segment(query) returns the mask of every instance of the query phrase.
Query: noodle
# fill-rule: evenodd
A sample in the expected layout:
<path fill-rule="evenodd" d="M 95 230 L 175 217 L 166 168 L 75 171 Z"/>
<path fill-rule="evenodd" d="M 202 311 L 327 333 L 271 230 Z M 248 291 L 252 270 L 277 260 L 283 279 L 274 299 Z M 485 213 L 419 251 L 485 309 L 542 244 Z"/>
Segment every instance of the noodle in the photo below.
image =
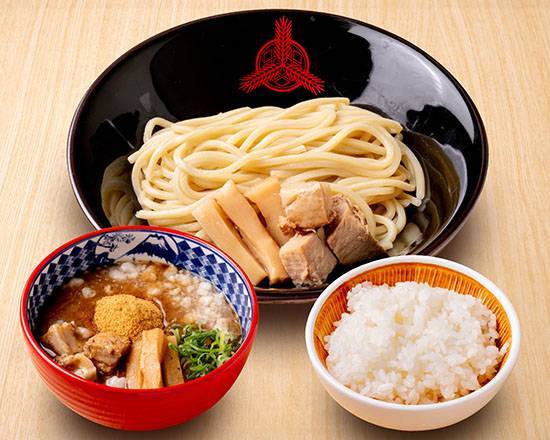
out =
<path fill-rule="evenodd" d="M 186 232 L 197 233 L 202 229 L 191 213 L 199 200 L 210 196 L 228 180 L 233 180 L 239 190 L 244 191 L 270 175 L 280 178 L 282 184 L 309 181 L 328 182 L 333 193 L 342 193 L 365 215 L 369 229 L 383 249 L 390 249 L 397 235 L 406 225 L 405 207 L 411 204 L 419 206 L 424 196 L 425 186 L 422 168 L 416 157 L 401 140 L 401 124 L 361 108 L 350 105 L 348 98 L 319 98 L 301 102 L 286 109 L 274 107 L 242 108 L 207 117 L 196 118 L 173 123 L 160 118 L 151 119 L 144 128 L 144 145 L 127 159 L 133 164 L 131 179 L 133 187 L 142 208 L 135 216 L 155 225 L 175 227 Z"/>
<path fill-rule="evenodd" d="M 142 223 L 141 219 L 136 218 L 135 213 L 140 207 L 135 197 L 131 184 L 129 183 L 130 171 L 130 167 L 127 160 L 127 156 L 121 156 L 108 165 L 105 169 L 101 186 L 101 199 L 103 211 L 112 226 L 133 225 L 138 225 Z"/>

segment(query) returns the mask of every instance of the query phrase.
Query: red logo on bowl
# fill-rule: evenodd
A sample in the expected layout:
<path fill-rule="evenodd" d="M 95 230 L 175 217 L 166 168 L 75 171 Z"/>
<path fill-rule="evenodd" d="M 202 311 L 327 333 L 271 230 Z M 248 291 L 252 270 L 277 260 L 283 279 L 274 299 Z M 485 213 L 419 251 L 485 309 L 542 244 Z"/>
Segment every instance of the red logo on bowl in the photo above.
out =
<path fill-rule="evenodd" d="M 241 78 L 240 89 L 248 94 L 262 85 L 276 92 L 290 92 L 301 86 L 315 95 L 324 91 L 324 81 L 309 71 L 310 61 L 307 53 L 303 46 L 292 39 L 292 23 L 287 17 L 282 17 L 275 22 L 275 37 L 263 45 L 257 53 L 255 64 L 255 71 Z"/>

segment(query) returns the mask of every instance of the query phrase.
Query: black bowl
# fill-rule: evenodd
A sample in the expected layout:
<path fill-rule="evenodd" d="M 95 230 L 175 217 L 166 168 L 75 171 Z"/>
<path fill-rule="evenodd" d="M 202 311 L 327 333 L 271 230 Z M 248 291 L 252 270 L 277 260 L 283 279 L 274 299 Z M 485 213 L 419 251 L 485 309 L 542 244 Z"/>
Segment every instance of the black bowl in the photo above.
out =
<path fill-rule="evenodd" d="M 89 221 L 97 228 L 110 226 L 102 208 L 100 190 L 104 170 L 113 160 L 140 147 L 144 125 L 151 117 L 160 116 L 173 121 L 212 114 L 243 106 L 277 105 L 285 107 L 306 99 L 322 96 L 348 96 L 354 104 L 371 108 L 400 122 L 405 128 L 405 141 L 420 158 L 428 178 L 428 197 L 420 209 L 409 209 L 408 215 L 422 230 L 424 238 L 409 249 L 408 253 L 433 255 L 441 250 L 460 229 L 480 194 L 486 175 L 488 160 L 487 139 L 481 118 L 471 99 L 453 76 L 431 57 L 407 41 L 386 31 L 350 18 L 316 12 L 293 10 L 258 10 L 233 13 L 197 20 L 163 32 L 134 47 L 109 66 L 90 87 L 79 105 L 71 125 L 68 141 L 68 165 L 71 182 L 78 201 Z M 286 45 L 301 73 L 297 76 L 282 74 L 276 80 L 242 81 L 249 73 L 257 72 L 256 79 L 273 56 L 273 46 L 282 38 L 290 38 L 292 43 Z M 257 290 L 260 301 L 300 302 L 315 299 L 323 288 L 301 289 L 290 287 L 272 288 L 259 286 Z M 276 34 L 275 28 L 284 16 L 290 21 L 291 35 L 280 33 Z M 341 268 L 331 275 L 332 279 L 348 268 Z"/>

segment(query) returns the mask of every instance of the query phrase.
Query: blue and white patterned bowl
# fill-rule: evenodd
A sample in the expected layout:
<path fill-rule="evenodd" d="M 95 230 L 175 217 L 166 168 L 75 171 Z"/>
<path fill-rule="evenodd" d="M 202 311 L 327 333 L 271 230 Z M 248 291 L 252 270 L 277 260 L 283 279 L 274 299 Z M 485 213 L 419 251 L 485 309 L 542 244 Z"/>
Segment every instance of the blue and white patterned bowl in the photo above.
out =
<path fill-rule="evenodd" d="M 258 305 L 253 286 L 241 268 L 229 257 L 213 246 L 195 237 L 173 230 L 148 226 L 127 226 L 100 230 L 79 237 L 60 247 L 42 261 L 31 275 L 23 293 L 20 316 L 23 333 L 30 351 L 32 360 L 43 379 L 54 394 L 67 406 L 85 417 L 98 423 L 118 429 L 141 430 L 157 429 L 181 423 L 201 413 L 217 402 L 229 389 L 238 376 L 247 359 L 256 333 L 258 321 Z M 174 264 L 178 268 L 187 270 L 213 283 L 226 297 L 236 310 L 242 329 L 241 345 L 235 354 L 219 368 L 202 377 L 180 385 L 151 390 L 124 390 L 110 387 L 80 378 L 57 365 L 39 344 L 39 321 L 45 307 L 58 288 L 73 277 L 87 270 L 125 260 L 142 260 Z"/>

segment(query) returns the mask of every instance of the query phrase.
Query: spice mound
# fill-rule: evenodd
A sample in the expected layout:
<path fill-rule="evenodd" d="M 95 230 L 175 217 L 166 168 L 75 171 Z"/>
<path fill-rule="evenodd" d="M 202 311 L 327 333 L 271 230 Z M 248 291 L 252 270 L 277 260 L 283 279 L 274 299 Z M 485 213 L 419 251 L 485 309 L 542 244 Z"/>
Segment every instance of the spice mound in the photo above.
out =
<path fill-rule="evenodd" d="M 161 311 L 153 302 L 135 297 L 131 295 L 121 294 L 101 298 L 97 301 L 95 310 L 94 319 L 95 324 L 100 332 L 110 331 L 117 335 L 126 336 L 134 340 L 140 335 L 142 331 L 157 328 L 163 328 L 163 319 Z"/>

